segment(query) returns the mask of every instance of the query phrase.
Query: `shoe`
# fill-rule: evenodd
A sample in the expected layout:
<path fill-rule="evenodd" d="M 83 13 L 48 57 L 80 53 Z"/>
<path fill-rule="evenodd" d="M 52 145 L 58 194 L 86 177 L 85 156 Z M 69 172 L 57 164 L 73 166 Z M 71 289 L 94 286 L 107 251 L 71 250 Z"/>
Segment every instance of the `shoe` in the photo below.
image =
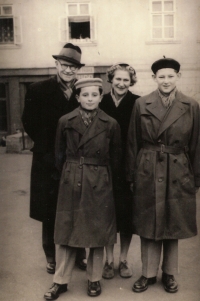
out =
<path fill-rule="evenodd" d="M 178 290 L 178 285 L 173 275 L 169 275 L 165 273 L 163 273 L 162 276 L 162 282 L 164 286 L 165 291 L 169 292 L 170 293 L 176 293 Z"/>
<path fill-rule="evenodd" d="M 157 278 L 155 277 L 147 278 L 143 276 L 141 276 L 134 284 L 132 288 L 133 291 L 136 292 L 142 292 L 146 290 L 147 290 L 148 286 L 148 285 L 155 284 L 157 280 Z"/>
<path fill-rule="evenodd" d="M 119 273 L 122 278 L 130 278 L 132 276 L 132 272 L 130 268 L 129 269 L 128 264 L 126 260 L 122 261 L 124 262 L 120 262 L 119 267 Z"/>
<path fill-rule="evenodd" d="M 55 269 L 56 265 L 55 263 L 47 263 L 46 267 L 46 271 L 50 274 L 54 274 L 55 273 Z"/>
<path fill-rule="evenodd" d="M 60 294 L 67 291 L 67 284 L 64 284 L 60 285 L 62 284 L 53 283 L 51 287 L 48 291 L 48 292 L 45 293 L 44 298 L 47 300 L 54 300 L 58 298 Z"/>
<path fill-rule="evenodd" d="M 78 268 L 85 271 L 87 267 L 87 262 L 86 264 L 87 260 L 84 258 L 82 259 L 76 260 L 76 262 L 75 262 Z"/>
<path fill-rule="evenodd" d="M 92 297 L 93 297 L 97 296 L 101 294 L 101 286 L 99 281 L 92 282 L 88 280 L 88 295 Z"/>
<path fill-rule="evenodd" d="M 112 261 L 109 265 L 107 259 L 106 261 L 103 269 L 103 272 L 102 277 L 105 279 L 112 279 L 114 276 L 114 265 Z"/>

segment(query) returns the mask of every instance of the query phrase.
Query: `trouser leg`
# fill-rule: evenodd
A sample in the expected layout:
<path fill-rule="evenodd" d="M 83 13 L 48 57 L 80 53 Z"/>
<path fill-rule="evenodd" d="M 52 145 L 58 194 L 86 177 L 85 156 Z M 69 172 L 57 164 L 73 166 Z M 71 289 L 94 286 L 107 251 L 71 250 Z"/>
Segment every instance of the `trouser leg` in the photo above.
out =
<path fill-rule="evenodd" d="M 63 284 L 67 284 L 71 281 L 72 273 L 75 263 L 77 248 L 72 247 L 63 245 L 56 245 L 56 269 L 55 274 L 53 278 L 54 283 Z"/>
<path fill-rule="evenodd" d="M 54 225 L 55 221 L 54 218 L 48 218 L 50 219 L 45 219 L 42 224 L 42 243 L 45 255 L 46 255 L 46 259 L 48 263 L 54 263 L 55 261 L 55 253 L 54 234 Z"/>
<path fill-rule="evenodd" d="M 160 261 L 162 246 L 162 241 L 157 241 L 141 237 L 141 249 L 142 269 L 142 275 L 146 277 L 147 278 L 149 278 L 157 276 Z"/>
<path fill-rule="evenodd" d="M 177 274 L 178 272 L 178 240 L 174 239 L 175 240 L 163 240 L 163 258 L 162 271 L 167 274 L 172 275 Z"/>
<path fill-rule="evenodd" d="M 103 257 L 104 247 L 100 247 L 96 248 L 90 248 L 87 263 L 87 278 L 92 282 L 98 281 L 102 278 L 103 262 Z"/>

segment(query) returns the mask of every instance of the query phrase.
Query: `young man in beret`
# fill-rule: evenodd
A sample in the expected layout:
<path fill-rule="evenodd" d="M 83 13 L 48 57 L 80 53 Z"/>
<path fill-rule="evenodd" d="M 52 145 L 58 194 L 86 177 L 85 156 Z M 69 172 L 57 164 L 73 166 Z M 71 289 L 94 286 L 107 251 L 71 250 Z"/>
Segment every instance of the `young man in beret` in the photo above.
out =
<path fill-rule="evenodd" d="M 46 268 L 47 272 L 53 274 L 55 271 L 55 256 L 54 233 L 54 228 L 58 190 L 59 180 L 59 176 L 55 167 L 54 149 L 57 124 L 60 117 L 74 110 L 78 105 L 74 92 L 74 85 L 77 80 L 76 77 L 78 70 L 85 65 L 81 63 L 81 48 L 68 42 L 61 50 L 58 55 L 52 55 L 55 60 L 57 75 L 46 80 L 31 84 L 26 94 L 25 103 L 22 119 L 23 125 L 25 130 L 34 142 L 34 146 L 32 149 L 33 155 L 31 175 L 30 217 L 42 222 L 42 244 L 46 256 L 47 264 Z M 77 264 L 82 269 L 86 270 L 85 249 L 80 249 L 77 253 Z"/>
<path fill-rule="evenodd" d="M 159 88 L 146 96 L 137 99 L 129 127 L 127 157 L 127 180 L 131 182 L 131 187 L 134 193 L 133 221 L 135 232 L 141 239 L 142 276 L 135 282 L 132 288 L 134 292 L 144 292 L 150 284 L 156 283 L 162 249 L 163 247 L 162 280 L 164 288 L 168 293 L 176 293 L 179 287 L 173 275 L 178 273 L 178 240 L 195 236 L 197 232 L 196 217 L 196 193 L 200 184 L 200 115 L 199 106 L 196 101 L 177 90 L 176 84 L 181 75 L 179 71 L 181 65 L 175 59 L 163 58 L 153 63 L 151 68 L 153 72 L 153 78 Z"/>

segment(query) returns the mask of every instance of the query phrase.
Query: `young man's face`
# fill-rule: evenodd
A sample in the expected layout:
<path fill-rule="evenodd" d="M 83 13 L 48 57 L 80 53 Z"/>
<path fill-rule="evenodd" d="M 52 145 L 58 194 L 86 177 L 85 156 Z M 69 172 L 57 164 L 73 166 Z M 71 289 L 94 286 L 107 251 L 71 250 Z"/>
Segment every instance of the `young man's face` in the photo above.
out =
<path fill-rule="evenodd" d="M 102 95 L 100 95 L 99 87 L 97 86 L 87 86 L 89 87 L 85 87 L 81 88 L 80 95 L 76 95 L 76 97 L 78 101 L 84 109 L 89 110 L 93 110 L 97 108 L 102 98 Z"/>
<path fill-rule="evenodd" d="M 166 94 L 168 94 L 176 87 L 176 83 L 179 79 L 181 75 L 181 74 L 176 72 L 174 69 L 170 68 L 165 68 L 158 70 L 154 76 L 153 74 L 153 78 L 154 80 L 157 84 L 160 91 Z"/>
<path fill-rule="evenodd" d="M 79 67 L 78 66 L 74 64 L 61 59 L 60 59 L 55 62 L 56 64 L 57 73 L 58 73 L 61 79 L 67 83 L 68 83 L 72 81 L 76 78 L 77 73 L 79 69 Z"/>

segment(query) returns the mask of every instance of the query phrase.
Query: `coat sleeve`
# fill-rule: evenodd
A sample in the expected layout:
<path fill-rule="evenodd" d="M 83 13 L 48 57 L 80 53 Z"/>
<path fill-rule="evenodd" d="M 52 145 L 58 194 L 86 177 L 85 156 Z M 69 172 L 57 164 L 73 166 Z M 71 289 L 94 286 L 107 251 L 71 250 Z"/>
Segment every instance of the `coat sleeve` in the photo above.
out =
<path fill-rule="evenodd" d="M 190 160 L 193 170 L 195 181 L 195 185 L 196 187 L 200 187 L 200 109 L 199 104 L 195 102 L 195 104 L 193 107 L 193 117 L 194 115 L 193 122 L 193 128 L 190 139 L 189 146 L 189 156 Z"/>
<path fill-rule="evenodd" d="M 131 117 L 129 125 L 128 136 L 127 135 L 126 155 L 126 179 L 129 183 L 134 181 L 134 176 L 136 161 L 137 156 L 142 146 L 142 137 L 140 121 L 139 101 L 137 99 L 135 105 L 133 108 Z"/>
<path fill-rule="evenodd" d="M 42 130 L 40 124 L 41 124 L 42 114 L 42 107 L 41 109 L 42 104 L 40 98 L 40 97 L 37 92 L 37 89 L 34 84 L 29 87 L 29 88 L 26 94 L 24 108 L 22 116 L 22 122 L 25 130 L 32 140 L 35 141 L 35 139 L 38 133 Z"/>
<path fill-rule="evenodd" d="M 62 168 L 66 158 L 66 146 L 67 148 L 66 142 L 66 138 L 64 134 L 65 120 L 63 117 L 61 117 L 58 122 L 57 131 L 56 130 L 55 148 L 55 165 L 59 172 L 63 171 L 62 170 Z"/>

